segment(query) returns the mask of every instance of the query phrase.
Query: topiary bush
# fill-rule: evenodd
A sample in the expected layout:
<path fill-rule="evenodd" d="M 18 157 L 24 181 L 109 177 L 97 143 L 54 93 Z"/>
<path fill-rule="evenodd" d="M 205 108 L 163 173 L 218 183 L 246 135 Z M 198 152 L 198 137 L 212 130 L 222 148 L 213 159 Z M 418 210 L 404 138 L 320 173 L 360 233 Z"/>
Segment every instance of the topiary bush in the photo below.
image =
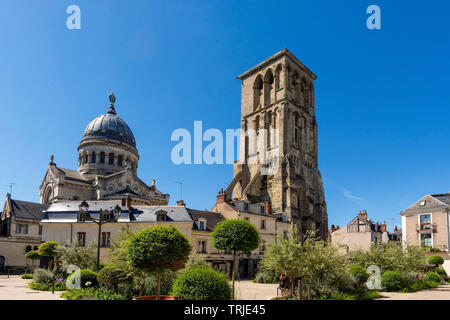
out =
<path fill-rule="evenodd" d="M 174 283 L 171 294 L 185 300 L 227 300 L 231 299 L 231 289 L 226 276 L 220 272 L 208 267 L 198 267 L 189 269 L 181 273 Z"/>
<path fill-rule="evenodd" d="M 407 282 L 404 276 L 402 276 L 399 272 L 393 271 L 387 271 L 382 274 L 381 279 L 381 285 L 388 291 L 398 291 L 402 289 L 407 286 Z"/>
<path fill-rule="evenodd" d="M 425 281 L 432 281 L 438 283 L 442 282 L 441 281 L 441 277 L 435 272 L 427 272 L 425 275 Z"/>
<path fill-rule="evenodd" d="M 440 268 L 436 268 L 436 272 L 442 279 L 446 281 L 448 280 L 448 276 L 445 270 L 446 269 Z"/>
<path fill-rule="evenodd" d="M 70 275 L 69 276 L 66 281 L 66 286 L 69 288 L 73 288 L 76 284 L 76 277 L 80 277 L 80 284 L 81 288 L 94 287 L 98 285 L 97 274 L 91 270 L 87 269 L 82 269 L 74 272 Z"/>
<path fill-rule="evenodd" d="M 124 282 L 129 280 L 130 278 L 129 274 L 119 266 L 117 265 L 108 265 L 104 267 L 98 272 L 97 279 L 100 284 L 105 284 L 111 287 L 115 290 L 117 284 L 121 283 L 119 282 Z"/>
<path fill-rule="evenodd" d="M 364 268 L 360 266 L 351 266 L 348 271 L 348 272 L 357 284 L 359 286 L 364 285 L 367 281 L 369 277 L 369 275 L 365 268 Z"/>
<path fill-rule="evenodd" d="M 429 265 L 430 264 L 437 265 L 442 265 L 444 262 L 444 260 L 442 256 L 436 255 L 432 255 L 434 256 L 430 256 L 427 261 Z"/>
<path fill-rule="evenodd" d="M 37 268 L 33 273 L 33 279 L 36 283 L 41 284 L 51 283 L 55 277 L 53 273 L 50 271 L 46 269 Z"/>

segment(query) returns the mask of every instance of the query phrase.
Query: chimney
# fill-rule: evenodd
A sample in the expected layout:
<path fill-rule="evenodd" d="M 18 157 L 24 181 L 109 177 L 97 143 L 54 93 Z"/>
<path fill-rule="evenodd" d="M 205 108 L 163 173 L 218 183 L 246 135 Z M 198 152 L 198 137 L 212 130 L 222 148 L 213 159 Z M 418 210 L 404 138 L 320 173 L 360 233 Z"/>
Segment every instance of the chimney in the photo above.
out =
<path fill-rule="evenodd" d="M 336 230 L 336 228 L 334 224 L 332 224 L 331 227 L 331 232 L 337 231 Z"/>
<path fill-rule="evenodd" d="M 124 200 L 126 200 L 125 203 L 125 204 L 131 211 L 131 199 L 132 198 L 128 197 Z"/>
<path fill-rule="evenodd" d="M 336 226 L 336 230 L 339 230 L 341 228 L 338 226 Z"/>
<path fill-rule="evenodd" d="M 181 206 L 186 207 L 186 205 L 183 200 L 179 200 L 178 202 L 177 200 L 177 206 Z"/>
<path fill-rule="evenodd" d="M 398 227 L 396 225 L 394 228 L 394 232 L 398 232 Z"/>
<path fill-rule="evenodd" d="M 381 232 L 386 232 L 387 228 L 385 227 L 387 227 L 385 221 L 384 221 L 382 225 L 381 223 Z"/>
<path fill-rule="evenodd" d="M 121 200 L 121 204 L 122 206 L 126 206 L 126 198 L 122 198 Z"/>
<path fill-rule="evenodd" d="M 272 211 L 271 202 L 265 202 L 265 212 L 269 214 L 272 214 Z"/>
<path fill-rule="evenodd" d="M 367 220 L 367 211 L 365 210 L 363 210 L 358 213 L 358 217 L 360 217 L 362 219 Z"/>
<path fill-rule="evenodd" d="M 221 189 L 216 197 L 216 203 L 224 203 L 227 199 L 226 200 L 226 195 L 224 191 L 223 192 L 223 188 L 221 188 Z"/>

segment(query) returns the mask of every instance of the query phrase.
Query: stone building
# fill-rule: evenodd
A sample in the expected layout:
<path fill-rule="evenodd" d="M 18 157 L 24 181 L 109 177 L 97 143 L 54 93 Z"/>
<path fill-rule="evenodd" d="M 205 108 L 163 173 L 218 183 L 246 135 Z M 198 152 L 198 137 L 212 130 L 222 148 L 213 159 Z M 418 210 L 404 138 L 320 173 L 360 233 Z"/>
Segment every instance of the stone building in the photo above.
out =
<path fill-rule="evenodd" d="M 377 222 L 376 223 L 367 218 L 367 210 L 361 210 L 354 219 L 345 226 L 341 228 L 338 226 L 331 225 L 330 236 L 332 244 L 341 251 L 346 253 L 357 250 L 368 250 L 372 246 L 386 244 L 394 242 L 400 243 L 400 237 L 398 232 L 391 233 L 387 231 L 387 226 L 385 222 L 381 224 Z"/>
<path fill-rule="evenodd" d="M 161 192 L 156 188 L 154 179 L 149 186 L 137 177 L 137 172 L 139 157 L 133 133 L 124 120 L 117 116 L 114 105 L 115 101 L 114 94 L 109 94 L 110 106 L 106 114 L 99 115 L 87 125 L 78 148 L 78 170 L 73 170 L 61 168 L 56 165 L 52 156 L 43 180 L 39 188 L 40 194 L 40 203 L 49 204 L 58 200 L 107 200 L 120 199 L 126 196 L 131 197 L 133 203 L 143 205 L 168 205 L 169 195 Z"/>
<path fill-rule="evenodd" d="M 301 232 L 316 229 L 322 238 L 326 240 L 328 233 L 328 218 L 321 174 L 318 168 L 318 132 L 315 111 L 314 81 L 317 77 L 286 48 L 237 77 L 241 80 L 241 117 L 240 158 L 234 165 L 234 178 L 225 191 L 225 201 L 243 201 L 250 204 L 269 203 L 274 213 L 285 216 L 287 220 L 295 223 Z"/>
<path fill-rule="evenodd" d="M 3 209 L 0 213 L 0 272 L 5 272 L 7 267 L 9 272 L 19 272 L 29 263 L 31 267 L 31 261 L 27 261 L 24 255 L 26 252 L 37 249 L 41 242 L 42 229 L 39 223 L 43 216 L 42 212 L 49 206 L 41 204 L 11 199 L 10 194 L 7 194 Z"/>

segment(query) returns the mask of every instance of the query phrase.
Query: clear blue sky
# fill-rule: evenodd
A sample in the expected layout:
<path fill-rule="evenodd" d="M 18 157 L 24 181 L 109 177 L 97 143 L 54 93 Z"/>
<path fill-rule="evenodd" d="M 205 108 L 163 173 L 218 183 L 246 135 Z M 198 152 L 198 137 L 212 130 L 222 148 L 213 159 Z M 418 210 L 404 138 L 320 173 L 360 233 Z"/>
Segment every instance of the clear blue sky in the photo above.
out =
<path fill-rule="evenodd" d="M 348 0 L 344 1 L 100 1 L 53 1 L 4 1 L 0 2 L 0 130 L 2 141 L 0 164 L 0 192 L 8 192 L 7 182 L 15 182 L 13 198 L 38 202 L 38 190 L 52 153 L 58 166 L 77 169 L 77 147 L 86 124 L 107 109 L 107 94 L 113 90 L 117 97 L 116 110 L 134 132 L 141 158 L 138 171 L 140 177 L 149 184 L 154 177 L 159 190 L 171 194 L 171 204 L 179 198 L 179 186 L 174 181 L 184 181 L 183 197 L 189 207 L 203 209 L 213 205 L 217 191 L 232 180 L 232 165 L 172 165 L 170 152 L 175 143 L 170 141 L 171 132 L 178 127 L 192 130 L 194 120 L 203 120 L 203 128 L 238 128 L 240 124 L 240 83 L 236 76 L 278 51 L 286 47 L 316 74 L 316 112 L 319 129 L 319 165 L 323 176 L 330 224 L 344 225 L 362 209 L 367 209 L 370 219 L 400 224 L 399 212 L 426 194 L 450 191 L 449 89 L 450 57 L 449 2 L 445 0 L 423 1 Z M 381 6 L 382 30 L 366 29 L 366 9 L 371 3 Z M 81 30 L 67 30 L 66 7 L 75 3 L 81 7 Z"/>

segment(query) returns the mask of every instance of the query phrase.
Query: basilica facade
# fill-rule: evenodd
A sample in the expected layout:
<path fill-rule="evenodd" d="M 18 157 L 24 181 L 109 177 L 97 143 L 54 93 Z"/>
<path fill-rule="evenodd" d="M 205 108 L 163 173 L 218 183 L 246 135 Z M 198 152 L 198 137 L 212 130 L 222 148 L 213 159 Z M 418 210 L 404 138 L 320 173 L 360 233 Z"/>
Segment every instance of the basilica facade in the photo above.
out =
<path fill-rule="evenodd" d="M 57 166 L 52 155 L 43 180 L 39 188 L 40 194 L 40 203 L 47 204 L 61 200 L 113 200 L 127 197 L 131 198 L 133 204 L 140 205 L 167 205 L 169 201 L 169 194 L 164 194 L 156 188 L 154 179 L 149 186 L 137 176 L 139 156 L 134 135 L 126 122 L 117 115 L 115 108 L 115 95 L 109 94 L 110 106 L 106 113 L 98 116 L 87 125 L 78 148 L 78 170 L 65 169 Z"/>

